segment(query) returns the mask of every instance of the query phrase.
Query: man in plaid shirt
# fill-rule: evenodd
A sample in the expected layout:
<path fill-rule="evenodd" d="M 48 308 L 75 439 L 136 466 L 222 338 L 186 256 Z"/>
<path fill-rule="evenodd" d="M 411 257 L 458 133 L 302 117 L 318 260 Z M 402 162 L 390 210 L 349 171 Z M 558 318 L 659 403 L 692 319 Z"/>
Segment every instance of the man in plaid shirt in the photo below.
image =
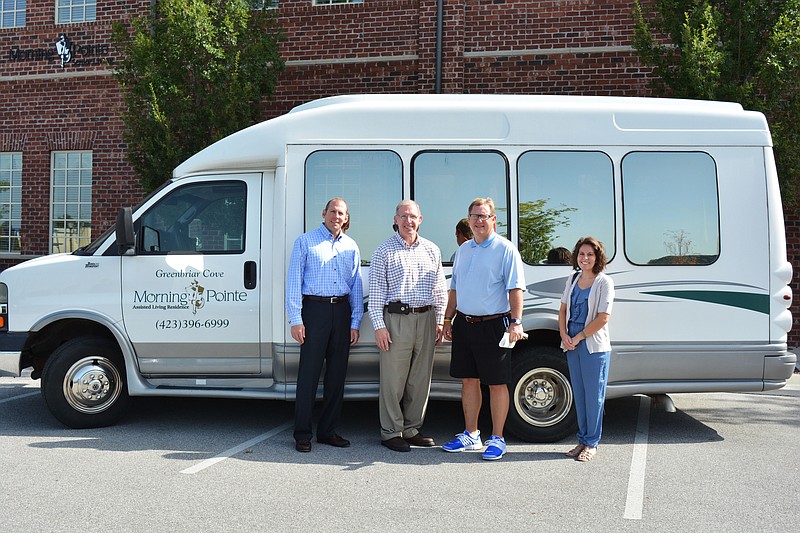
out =
<path fill-rule="evenodd" d="M 419 236 L 418 232 L 422 219 L 419 205 L 411 200 L 403 200 L 397 206 L 394 222 L 397 227 L 396 233 L 378 247 L 372 255 L 369 276 L 369 315 L 375 330 L 375 338 L 380 351 L 380 390 L 379 407 L 382 444 L 392 450 L 405 452 L 410 451 L 410 446 L 434 446 L 434 440 L 420 433 L 429 397 L 435 346 L 440 343 L 447 292 L 439 248 L 432 242 Z"/>

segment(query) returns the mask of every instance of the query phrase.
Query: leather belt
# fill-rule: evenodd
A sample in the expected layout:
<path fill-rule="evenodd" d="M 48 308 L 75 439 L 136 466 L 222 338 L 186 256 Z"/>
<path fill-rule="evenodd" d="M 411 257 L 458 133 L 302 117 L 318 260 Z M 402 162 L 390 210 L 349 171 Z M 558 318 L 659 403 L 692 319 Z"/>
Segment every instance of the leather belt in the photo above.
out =
<path fill-rule="evenodd" d="M 405 313 L 401 313 L 399 314 L 418 313 L 423 313 L 428 311 L 432 309 L 434 307 L 431 305 L 427 305 L 425 306 L 414 308 L 407 308 Z M 384 309 L 391 313 L 393 312 L 389 310 L 389 306 L 385 306 Z"/>
<path fill-rule="evenodd" d="M 346 302 L 349 300 L 349 295 L 337 296 L 333 296 L 329 297 L 327 296 L 303 295 L 303 299 L 307 299 L 312 301 L 323 302 L 331 304 L 336 304 Z"/>
<path fill-rule="evenodd" d="M 501 318 L 506 318 L 511 316 L 511 313 L 509 312 L 497 314 L 480 316 L 473 316 L 458 312 L 459 315 L 462 316 L 467 323 L 478 323 L 482 322 L 496 319 Z"/>

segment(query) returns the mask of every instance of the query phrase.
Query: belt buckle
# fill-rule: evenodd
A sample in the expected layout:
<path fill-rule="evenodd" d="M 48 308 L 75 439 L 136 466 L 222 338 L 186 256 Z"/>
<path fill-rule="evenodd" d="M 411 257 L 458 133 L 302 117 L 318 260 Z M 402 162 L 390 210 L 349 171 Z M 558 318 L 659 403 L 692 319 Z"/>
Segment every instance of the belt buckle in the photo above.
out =
<path fill-rule="evenodd" d="M 330 304 L 334 304 L 338 303 L 339 299 L 339 297 L 333 296 L 335 297 L 330 297 Z"/>

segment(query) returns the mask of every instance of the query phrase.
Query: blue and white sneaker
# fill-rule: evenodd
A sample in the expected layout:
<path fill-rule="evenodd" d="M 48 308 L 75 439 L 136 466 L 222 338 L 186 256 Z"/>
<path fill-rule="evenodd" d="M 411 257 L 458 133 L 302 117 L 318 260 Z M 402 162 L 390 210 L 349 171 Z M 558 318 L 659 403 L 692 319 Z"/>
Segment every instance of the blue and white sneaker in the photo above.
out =
<path fill-rule="evenodd" d="M 465 450 L 481 450 L 483 446 L 481 439 L 479 430 L 477 437 L 472 437 L 469 432 L 465 430 L 464 432 L 457 435 L 455 439 L 442 445 L 442 450 L 449 452 L 461 452 Z"/>
<path fill-rule="evenodd" d="M 498 460 L 506 453 L 507 447 L 504 438 L 492 435 L 490 439 L 486 441 L 487 448 L 482 455 L 483 460 Z"/>

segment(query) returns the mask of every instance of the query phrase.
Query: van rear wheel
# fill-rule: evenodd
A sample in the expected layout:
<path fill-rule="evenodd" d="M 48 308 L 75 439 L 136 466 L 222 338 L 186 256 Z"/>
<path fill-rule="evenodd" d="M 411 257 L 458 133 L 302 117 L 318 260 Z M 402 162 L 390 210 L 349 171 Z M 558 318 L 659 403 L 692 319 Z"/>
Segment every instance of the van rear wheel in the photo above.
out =
<path fill-rule="evenodd" d="M 510 385 L 510 407 L 507 423 L 509 431 L 521 439 L 531 442 L 553 442 L 562 440 L 577 431 L 577 422 L 574 405 L 572 389 L 565 355 L 557 348 L 540 346 L 520 350 L 514 353 L 512 363 L 512 381 Z"/>
<path fill-rule="evenodd" d="M 44 367 L 42 374 L 42 394 L 48 408 L 57 419 L 68 427 L 79 429 L 109 426 L 117 422 L 122 415 L 128 403 L 124 361 L 118 346 L 113 341 L 98 337 L 80 337 L 66 342 L 54 350 Z"/>

